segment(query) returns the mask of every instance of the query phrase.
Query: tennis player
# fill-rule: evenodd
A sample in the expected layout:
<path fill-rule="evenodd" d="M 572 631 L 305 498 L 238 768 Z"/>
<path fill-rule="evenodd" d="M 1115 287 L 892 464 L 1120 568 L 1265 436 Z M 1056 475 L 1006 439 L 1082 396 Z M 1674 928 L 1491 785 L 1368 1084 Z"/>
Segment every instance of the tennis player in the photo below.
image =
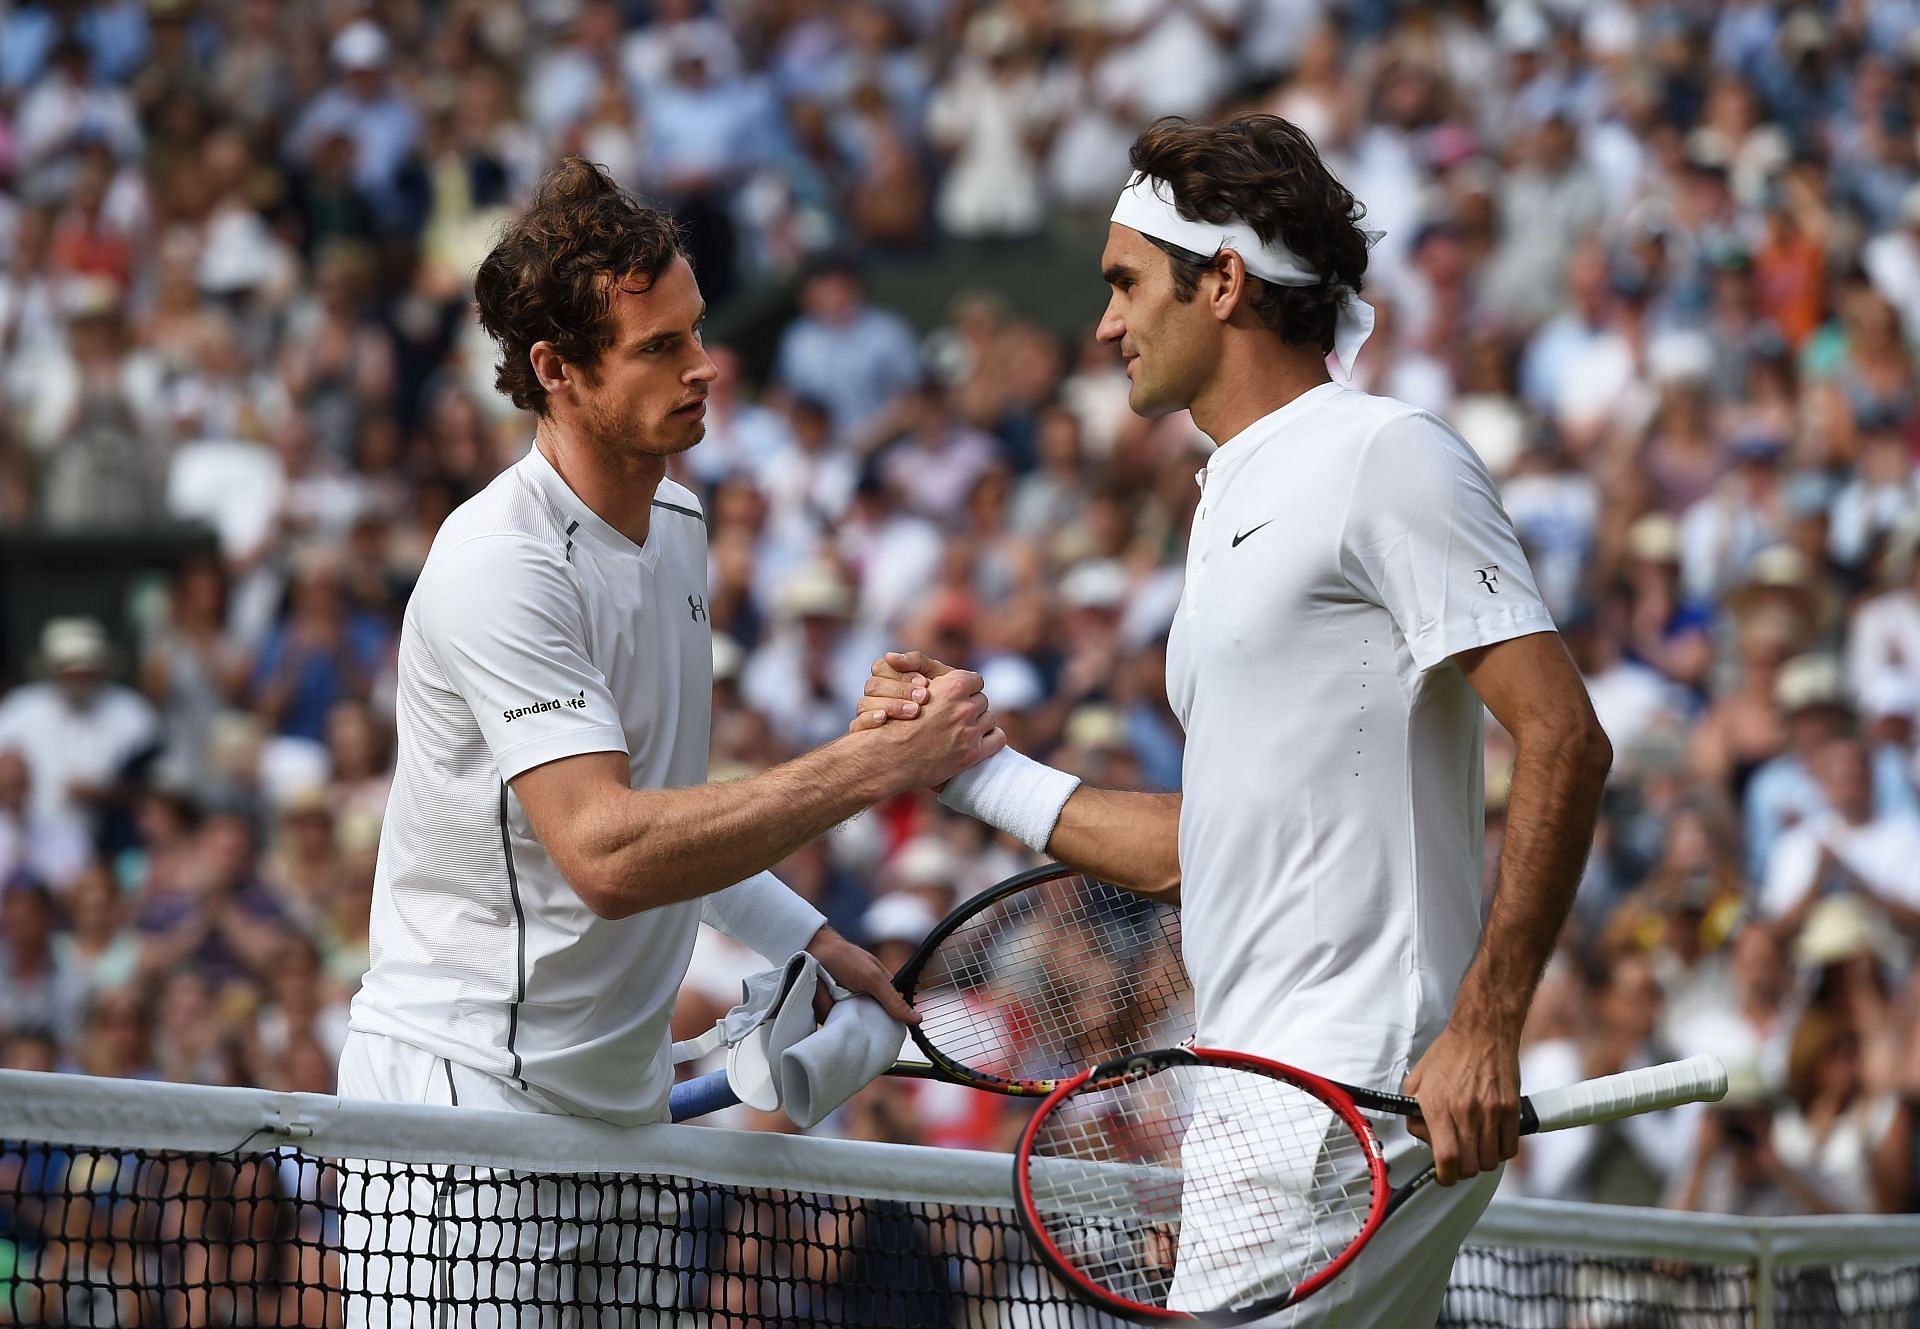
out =
<path fill-rule="evenodd" d="M 1184 409 L 1217 447 L 1205 467 L 1167 666 L 1168 696 L 1186 732 L 1182 795 L 1098 790 L 1007 749 L 946 785 L 942 801 L 1115 884 L 1179 900 L 1201 1044 L 1251 1052 L 1359 1085 L 1401 1085 L 1420 1100 L 1439 1182 L 1404 1208 L 1333 1285 L 1297 1309 L 1296 1323 L 1406 1328 L 1435 1322 L 1454 1255 L 1517 1147 L 1519 1031 L 1586 858 L 1611 753 L 1485 467 L 1456 433 L 1428 412 L 1331 381 L 1328 354 L 1346 371 L 1373 321 L 1359 295 L 1369 255 L 1358 206 L 1295 125 L 1254 115 L 1219 127 L 1161 120 L 1139 137 L 1100 263 L 1111 295 L 1097 334 L 1125 358 L 1133 410 L 1148 417 Z M 1512 733 L 1517 752 L 1498 887 L 1482 921 L 1482 705 Z M 945 666 L 914 652 L 877 661 L 857 731 L 938 686 Z M 1194 1265 L 1241 1260 L 1249 1288 L 1264 1281 L 1248 1251 L 1201 1249 L 1187 1226 L 1172 1304 Z M 1404 1133 L 1386 1136 L 1396 1182 L 1427 1161 L 1425 1146 Z"/>
<path fill-rule="evenodd" d="M 672 219 L 637 203 L 600 170 L 576 159 L 557 169 L 480 267 L 475 281 L 479 320 L 501 347 L 497 386 L 538 418 L 531 450 L 442 525 L 405 614 L 399 657 L 397 770 L 378 849 L 369 971 L 354 1003 L 339 1076 L 343 1096 L 599 1118 L 621 1124 L 665 1120 L 672 1078 L 668 1019 L 703 919 L 777 963 L 805 948 L 845 987 L 874 996 L 901 1020 L 913 1019 L 880 963 L 824 926 L 821 914 L 765 870 L 807 841 L 892 793 L 941 781 L 999 748 L 975 676 L 942 676 L 919 723 L 857 732 L 753 778 L 707 785 L 711 682 L 705 527 L 696 497 L 665 477 L 667 459 L 699 442 L 713 365 L 700 342 L 704 305 Z M 485 1318 L 506 1323 L 621 1323 L 662 1302 L 621 1188 L 498 1180 L 461 1187 L 423 1169 L 390 1189 L 368 1186 L 344 1207 L 361 1225 L 346 1242 L 375 1252 L 348 1272 L 348 1298 L 351 1319 L 392 1324 Z"/>

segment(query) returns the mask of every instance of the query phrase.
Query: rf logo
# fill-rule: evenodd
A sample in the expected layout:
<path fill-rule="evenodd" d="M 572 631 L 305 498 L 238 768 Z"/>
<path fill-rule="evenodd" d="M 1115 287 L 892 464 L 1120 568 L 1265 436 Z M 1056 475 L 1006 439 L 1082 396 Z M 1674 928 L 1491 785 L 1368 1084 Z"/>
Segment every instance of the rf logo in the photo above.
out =
<path fill-rule="evenodd" d="M 707 621 L 707 609 L 703 598 L 695 594 L 689 594 L 687 598 L 690 610 L 690 617 L 692 621 Z"/>
<path fill-rule="evenodd" d="M 1475 570 L 1482 586 L 1491 594 L 1498 594 L 1498 565 L 1487 565 Z"/>

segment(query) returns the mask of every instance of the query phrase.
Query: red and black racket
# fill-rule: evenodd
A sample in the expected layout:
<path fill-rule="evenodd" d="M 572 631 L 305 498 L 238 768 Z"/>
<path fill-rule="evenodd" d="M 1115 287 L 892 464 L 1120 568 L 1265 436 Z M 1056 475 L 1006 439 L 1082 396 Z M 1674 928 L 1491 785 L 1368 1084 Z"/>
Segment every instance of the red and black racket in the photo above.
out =
<path fill-rule="evenodd" d="M 1186 1041 L 1194 1035 L 1191 989 L 1181 958 L 1178 908 L 1108 884 L 1060 864 L 1049 864 L 1012 876 L 966 901 L 938 924 L 895 975 L 895 986 L 923 1018 L 909 1032 L 927 1063 L 898 1062 L 887 1074 L 938 1079 L 1000 1094 L 1044 1097 L 1090 1063 Z M 721 1072 L 674 1086 L 670 1113 L 675 1121 L 695 1117 L 737 1101 Z"/>
<path fill-rule="evenodd" d="M 1418 1116 L 1418 1102 L 1404 1095 L 1343 1085 L 1276 1062 L 1228 1051 L 1180 1048 L 1108 1060 L 1063 1083 L 1040 1107 L 1021 1138 L 1014 1167 L 1021 1220 L 1048 1264 L 1087 1299 L 1131 1319 L 1240 1324 L 1272 1314 L 1326 1287 L 1405 1201 L 1434 1178 L 1431 1166 L 1399 1188 L 1390 1187 L 1383 1147 L 1366 1113 Z M 1726 1091 L 1726 1069 L 1710 1055 L 1591 1080 L 1522 1099 L 1521 1134 L 1562 1129 L 1721 1097 Z"/>

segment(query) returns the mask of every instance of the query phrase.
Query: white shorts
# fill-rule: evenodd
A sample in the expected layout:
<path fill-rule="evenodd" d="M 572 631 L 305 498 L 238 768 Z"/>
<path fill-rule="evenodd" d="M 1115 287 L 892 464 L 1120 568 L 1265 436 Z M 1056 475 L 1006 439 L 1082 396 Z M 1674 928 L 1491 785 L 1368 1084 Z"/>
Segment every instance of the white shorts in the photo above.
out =
<path fill-rule="evenodd" d="M 350 1161 L 340 1165 L 343 1321 L 351 1329 L 646 1329 L 672 1323 L 681 1279 L 672 1255 L 678 1222 L 675 1197 L 635 1178 L 545 1177 L 475 1168 Z M 385 1036 L 353 1031 L 342 1052 L 338 1083 L 341 1097 L 537 1113 L 547 1111 L 518 1087 Z"/>
<path fill-rule="evenodd" d="M 1428 1183 L 1383 1225 L 1344 1271 L 1325 1287 L 1301 1303 L 1258 1323 L 1290 1329 L 1430 1329 L 1439 1318 L 1455 1257 L 1497 1189 L 1501 1168 L 1447 1188 Z M 1232 1223 L 1212 1225 L 1222 1236 L 1209 1250 L 1191 1250 L 1184 1242 L 1168 1304 L 1199 1300 L 1217 1306 L 1237 1276 L 1255 1281 L 1228 1296 L 1272 1294 L 1272 1264 L 1282 1248 L 1252 1240 L 1245 1233 L 1270 1229 L 1274 1211 L 1286 1212 L 1286 1197 L 1302 1194 L 1298 1178 L 1256 1178 L 1236 1196 L 1214 1195 L 1207 1200 L 1214 1214 L 1246 1207 L 1250 1219 L 1235 1238 Z M 1431 1152 L 1396 1123 L 1380 1123 L 1379 1128 L 1393 1183 L 1402 1184 L 1431 1162 Z M 1279 1287 L 1298 1278 L 1298 1271 L 1281 1271 Z M 1190 1256 L 1198 1267 L 1187 1268 Z"/>

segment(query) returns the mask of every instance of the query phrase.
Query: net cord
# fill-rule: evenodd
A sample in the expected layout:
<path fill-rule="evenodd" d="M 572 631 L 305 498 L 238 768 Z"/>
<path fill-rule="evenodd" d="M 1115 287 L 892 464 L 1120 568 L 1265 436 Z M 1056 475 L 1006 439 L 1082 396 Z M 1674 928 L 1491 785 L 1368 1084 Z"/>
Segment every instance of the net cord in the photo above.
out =
<path fill-rule="evenodd" d="M 465 1164 L 536 1172 L 689 1175 L 729 1186 L 809 1190 L 883 1200 L 1012 1209 L 1011 1165 L 1007 1155 L 744 1132 L 688 1124 L 623 1127 L 582 1119 L 546 1118 L 531 1132 L 523 1114 L 343 1100 L 335 1097 L 0 1070 L 0 1138 L 112 1149 L 168 1149 L 209 1153 L 268 1152 L 289 1147 L 319 1158 L 356 1158 L 419 1164 Z M 1495 1200 L 1476 1228 L 1469 1245 L 1780 1268 L 1847 1262 L 1913 1262 L 1920 1249 L 1920 1216 L 1859 1216 L 1798 1219 L 1754 1219 L 1533 1200 Z"/>

